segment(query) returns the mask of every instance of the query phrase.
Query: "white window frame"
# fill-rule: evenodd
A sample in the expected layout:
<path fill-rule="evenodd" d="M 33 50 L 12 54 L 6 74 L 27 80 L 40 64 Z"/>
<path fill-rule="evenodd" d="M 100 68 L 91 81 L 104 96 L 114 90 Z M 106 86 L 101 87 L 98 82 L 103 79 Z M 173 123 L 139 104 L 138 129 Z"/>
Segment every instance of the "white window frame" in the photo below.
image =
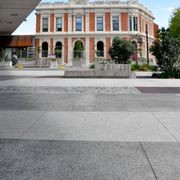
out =
<path fill-rule="evenodd" d="M 75 16 L 75 31 L 78 32 L 82 32 L 83 30 L 83 16 Z M 77 30 L 77 26 L 76 22 L 77 18 L 80 18 L 81 20 L 81 30 Z"/>
<path fill-rule="evenodd" d="M 41 21 L 41 31 L 42 33 L 46 33 L 50 32 L 50 17 L 48 16 L 42 16 Z M 43 19 L 46 18 L 48 19 L 48 31 L 44 32 L 43 29 Z"/>
<path fill-rule="evenodd" d="M 137 16 L 132 15 L 128 16 L 128 28 L 130 32 L 138 32 L 139 30 L 139 21 L 138 16 Z M 137 30 L 135 30 L 134 18 L 137 18 Z M 131 25 L 132 29 L 131 31 L 130 24 L 130 18 L 131 20 Z"/>
<path fill-rule="evenodd" d="M 55 16 L 55 22 L 54 26 L 55 32 L 57 32 L 58 33 L 63 32 L 64 28 L 64 23 L 63 16 Z M 57 23 L 57 18 L 61 18 L 62 20 L 62 31 L 57 31 L 57 25 L 56 27 Z"/>
<path fill-rule="evenodd" d="M 84 24 L 85 26 L 84 21 L 84 15 L 80 14 L 76 14 L 76 16 L 75 14 L 73 18 L 74 20 L 74 24 L 73 22 L 74 26 L 74 27 L 73 31 L 79 33 L 77 32 L 81 33 L 79 32 L 84 32 Z M 76 17 L 81 17 L 82 19 L 82 30 L 80 31 L 76 31 Z"/>
<path fill-rule="evenodd" d="M 114 15 L 114 13 L 111 17 L 111 31 L 117 32 L 120 31 L 120 19 L 120 15 Z M 113 30 L 113 17 L 118 17 L 119 29 L 119 30 Z"/>
<path fill-rule="evenodd" d="M 105 32 L 105 18 L 104 14 L 96 14 L 95 19 L 95 32 Z M 103 19 L 103 31 L 97 31 L 97 17 L 102 17 Z"/>

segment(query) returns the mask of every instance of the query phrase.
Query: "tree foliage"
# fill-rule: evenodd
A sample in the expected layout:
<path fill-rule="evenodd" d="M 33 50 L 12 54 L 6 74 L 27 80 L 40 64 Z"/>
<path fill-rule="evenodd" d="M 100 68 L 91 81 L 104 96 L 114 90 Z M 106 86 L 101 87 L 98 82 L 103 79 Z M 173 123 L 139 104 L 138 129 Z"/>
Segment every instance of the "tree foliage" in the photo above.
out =
<path fill-rule="evenodd" d="M 82 58 L 83 54 L 84 47 L 82 42 L 78 40 L 79 41 L 76 41 L 74 48 L 74 57 L 80 59 L 78 58 Z"/>
<path fill-rule="evenodd" d="M 180 39 L 180 8 L 177 8 L 174 12 L 171 18 L 170 23 L 170 28 L 169 26 L 170 30 L 170 31 L 174 38 L 175 37 L 179 37 Z"/>
<path fill-rule="evenodd" d="M 163 29 L 159 30 L 158 35 L 159 39 L 157 39 L 151 47 L 150 50 L 152 54 L 156 57 L 157 63 L 161 70 L 161 71 L 165 72 L 174 71 L 176 70 L 179 64 L 180 50 L 180 42 L 178 38 L 174 38 L 171 34 L 168 29 L 162 28 Z"/>
<path fill-rule="evenodd" d="M 120 39 L 119 37 L 115 37 L 113 40 L 112 45 L 109 50 L 109 53 L 113 61 L 114 59 L 115 61 L 115 62 L 120 64 L 120 63 L 124 64 L 127 63 L 132 53 L 132 47 L 131 43 L 125 40 Z"/>
<path fill-rule="evenodd" d="M 82 42 L 80 41 L 78 41 L 75 43 L 74 50 L 79 51 L 85 50 L 84 49 L 84 47 Z"/>

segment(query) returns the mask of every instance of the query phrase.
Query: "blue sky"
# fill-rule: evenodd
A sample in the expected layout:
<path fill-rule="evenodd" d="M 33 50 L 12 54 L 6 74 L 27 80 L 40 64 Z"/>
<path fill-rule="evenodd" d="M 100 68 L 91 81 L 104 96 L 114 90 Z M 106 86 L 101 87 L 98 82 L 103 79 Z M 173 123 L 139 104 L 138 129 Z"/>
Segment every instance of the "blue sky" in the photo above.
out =
<path fill-rule="evenodd" d="M 180 1 L 178 0 L 139 0 L 140 4 L 141 3 L 153 12 L 155 19 L 155 24 L 156 22 L 159 26 L 160 27 L 168 27 L 169 20 L 172 14 L 173 9 L 179 7 L 180 7 Z M 35 34 L 35 11 L 34 11 L 27 17 L 27 21 L 23 22 L 19 27 L 13 34 L 15 35 L 26 34 Z M 56 2 L 61 1 L 63 0 L 43 0 L 40 2 Z M 125 1 L 127 0 L 122 0 Z"/>

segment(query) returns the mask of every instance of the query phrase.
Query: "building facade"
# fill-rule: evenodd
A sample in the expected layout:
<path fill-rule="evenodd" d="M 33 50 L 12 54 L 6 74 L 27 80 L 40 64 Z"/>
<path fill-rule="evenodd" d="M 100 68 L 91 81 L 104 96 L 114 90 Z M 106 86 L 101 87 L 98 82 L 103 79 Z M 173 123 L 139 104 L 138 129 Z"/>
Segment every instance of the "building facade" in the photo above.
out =
<path fill-rule="evenodd" d="M 134 53 L 131 59 L 137 60 L 138 56 L 147 57 L 147 44 L 151 45 L 155 38 L 155 28 L 157 27 L 154 23 L 154 18 L 152 12 L 145 7 L 136 0 L 130 0 L 126 2 L 122 2 L 117 0 L 88 2 L 88 0 L 69 0 L 69 2 L 43 3 L 39 4 L 36 10 L 36 48 L 40 48 L 40 57 L 46 57 L 51 54 L 55 54 L 59 51 L 59 56 L 64 63 L 70 63 L 78 56 L 85 60 L 84 64 L 92 63 L 96 57 L 101 57 L 105 59 L 110 59 L 108 52 L 114 37 L 119 37 L 131 41 L 134 48 Z M 78 54 L 79 46 L 83 53 Z M 148 44 L 147 41 L 147 36 L 148 38 Z"/>

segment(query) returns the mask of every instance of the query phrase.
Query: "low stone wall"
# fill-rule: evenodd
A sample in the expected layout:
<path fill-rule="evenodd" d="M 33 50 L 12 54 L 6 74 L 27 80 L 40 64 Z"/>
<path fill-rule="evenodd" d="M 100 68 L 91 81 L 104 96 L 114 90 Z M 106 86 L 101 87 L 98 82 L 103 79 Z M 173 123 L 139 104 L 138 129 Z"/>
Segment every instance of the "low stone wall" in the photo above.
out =
<path fill-rule="evenodd" d="M 92 77 L 90 78 L 97 77 L 109 77 L 126 78 L 130 78 L 132 75 L 131 68 L 130 64 L 96 64 L 96 65 L 95 69 L 82 69 L 84 68 L 78 69 L 73 68 L 71 69 L 66 69 L 64 75 L 64 77 Z"/>

